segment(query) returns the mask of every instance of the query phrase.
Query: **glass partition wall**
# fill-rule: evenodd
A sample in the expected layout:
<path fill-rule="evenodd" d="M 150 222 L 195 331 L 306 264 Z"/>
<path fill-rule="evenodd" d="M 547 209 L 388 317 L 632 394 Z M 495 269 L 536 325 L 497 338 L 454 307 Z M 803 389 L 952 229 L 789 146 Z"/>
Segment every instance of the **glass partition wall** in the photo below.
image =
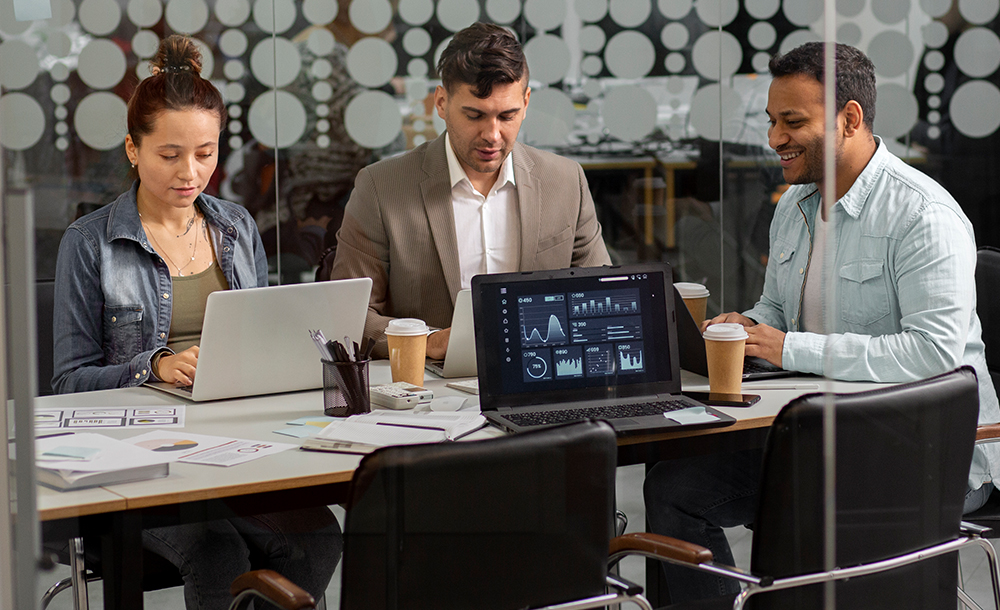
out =
<path fill-rule="evenodd" d="M 891 152 L 938 180 L 953 194 L 971 221 L 980 245 L 1000 245 L 997 157 L 1000 123 L 998 0 L 435 0 L 0 0 L 0 181 L 5 227 L 25 208 L 33 213 L 26 225 L 34 240 L 5 240 L 7 325 L 31 320 L 28 299 L 20 307 L 9 303 L 19 289 L 53 276 L 58 242 L 71 221 L 111 201 L 129 187 L 132 179 L 124 153 L 125 103 L 162 37 L 175 32 L 192 34 L 203 48 L 204 72 L 223 93 L 231 118 L 222 136 L 218 169 L 207 192 L 246 206 L 257 222 L 268 256 L 271 284 L 313 281 L 322 256 L 331 246 L 357 171 L 373 161 L 409 150 L 442 134 L 444 127 L 433 106 L 436 60 L 453 33 L 477 20 L 505 24 L 523 41 L 530 68 L 532 97 L 519 139 L 577 160 L 584 166 L 613 262 L 666 261 L 673 266 L 676 280 L 704 283 L 710 291 L 708 315 L 751 308 L 761 295 L 769 254 L 769 230 L 777 201 L 788 186 L 767 139 L 768 60 L 805 42 L 833 39 L 859 47 L 873 60 L 877 71 L 878 109 L 873 130 Z M 35 550 L 18 548 L 19 570 L 33 570 Z M 831 281 L 823 297 L 834 311 L 836 290 Z M 19 271 L 11 260 L 31 261 L 30 272 Z M 51 391 L 43 378 L 40 393 Z"/>

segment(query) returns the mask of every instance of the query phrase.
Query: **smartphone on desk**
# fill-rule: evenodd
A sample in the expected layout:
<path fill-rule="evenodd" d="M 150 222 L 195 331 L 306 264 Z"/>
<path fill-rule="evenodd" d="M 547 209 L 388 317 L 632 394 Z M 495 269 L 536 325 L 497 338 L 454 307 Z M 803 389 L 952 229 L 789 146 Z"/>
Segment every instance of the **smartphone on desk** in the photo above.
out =
<path fill-rule="evenodd" d="M 760 396 L 756 394 L 735 394 L 685 391 L 681 393 L 688 397 L 708 405 L 717 406 L 744 407 L 749 407 L 760 400 Z"/>

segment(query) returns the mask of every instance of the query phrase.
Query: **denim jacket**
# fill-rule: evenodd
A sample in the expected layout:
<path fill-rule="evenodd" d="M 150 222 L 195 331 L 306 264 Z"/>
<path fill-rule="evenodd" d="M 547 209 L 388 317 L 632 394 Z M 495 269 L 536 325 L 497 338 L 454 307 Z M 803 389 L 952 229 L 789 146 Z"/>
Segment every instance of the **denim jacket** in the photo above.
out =
<path fill-rule="evenodd" d="M 170 351 L 166 347 L 172 311 L 172 282 L 168 266 L 148 242 L 137 211 L 137 181 L 130 189 L 111 204 L 81 218 L 68 228 L 60 244 L 56 268 L 54 324 L 54 374 L 52 385 L 57 394 L 140 385 L 150 377 L 150 360 L 158 351 Z M 246 208 L 203 194 L 195 201 L 208 222 L 217 260 L 231 289 L 249 288 L 268 285 L 266 256 L 256 226 Z"/>
<path fill-rule="evenodd" d="M 763 293 L 757 304 L 743 315 L 786 332 L 782 355 L 783 368 L 839 379 L 898 383 L 925 378 L 968 364 L 975 368 L 980 386 L 980 423 L 1000 422 L 1000 407 L 986 364 L 979 318 L 976 313 L 976 244 L 971 224 L 951 195 L 932 179 L 896 158 L 879 138 L 876 153 L 850 189 L 830 210 L 825 277 L 836 281 L 832 291 L 824 285 L 825 313 L 826 334 L 801 331 L 800 321 L 805 277 L 811 260 L 814 224 L 820 197 L 816 185 L 794 185 L 779 199 L 770 230 L 770 249 Z M 969 484 L 973 490 L 990 479 L 983 451 L 978 447 Z M 994 472 L 1000 473 L 1000 446 L 988 445 L 987 453 Z"/>

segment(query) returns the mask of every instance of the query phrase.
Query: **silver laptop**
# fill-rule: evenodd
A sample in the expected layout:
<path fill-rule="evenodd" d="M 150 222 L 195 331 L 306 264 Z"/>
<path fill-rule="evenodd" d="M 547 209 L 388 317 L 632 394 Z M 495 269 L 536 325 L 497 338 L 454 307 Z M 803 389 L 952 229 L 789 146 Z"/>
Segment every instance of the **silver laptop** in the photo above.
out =
<path fill-rule="evenodd" d="M 212 292 L 208 297 L 203 324 L 195 383 L 184 388 L 161 382 L 149 382 L 149 386 L 196 401 L 203 401 L 322 388 L 322 367 L 319 353 L 307 330 L 322 330 L 327 339 L 361 341 L 372 283 L 370 277 L 247 289 Z"/>
<path fill-rule="evenodd" d="M 428 360 L 425 369 L 443 378 L 468 377 L 477 376 L 477 367 L 475 337 L 471 291 L 467 289 L 460 291 L 457 295 L 454 309 L 446 355 L 444 360 Z"/>

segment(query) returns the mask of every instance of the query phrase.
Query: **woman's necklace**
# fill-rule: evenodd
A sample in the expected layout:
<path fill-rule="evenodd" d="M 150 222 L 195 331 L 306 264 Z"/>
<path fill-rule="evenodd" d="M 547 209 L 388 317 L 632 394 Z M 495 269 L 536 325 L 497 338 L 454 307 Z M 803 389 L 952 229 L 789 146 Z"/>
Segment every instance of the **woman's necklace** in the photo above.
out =
<path fill-rule="evenodd" d="M 176 264 L 169 256 L 166 251 L 159 243 L 154 234 L 142 218 L 141 212 L 139 213 L 140 221 L 149 237 L 152 238 L 158 252 L 162 254 L 172 266 L 176 267 L 178 276 L 183 276 L 183 271 L 195 261 L 198 245 L 200 231 L 195 232 L 194 245 L 190 259 L 183 267 Z M 197 216 L 196 210 L 192 217 L 188 222 L 185 232 L 176 236 L 178 238 L 188 234 Z"/>

